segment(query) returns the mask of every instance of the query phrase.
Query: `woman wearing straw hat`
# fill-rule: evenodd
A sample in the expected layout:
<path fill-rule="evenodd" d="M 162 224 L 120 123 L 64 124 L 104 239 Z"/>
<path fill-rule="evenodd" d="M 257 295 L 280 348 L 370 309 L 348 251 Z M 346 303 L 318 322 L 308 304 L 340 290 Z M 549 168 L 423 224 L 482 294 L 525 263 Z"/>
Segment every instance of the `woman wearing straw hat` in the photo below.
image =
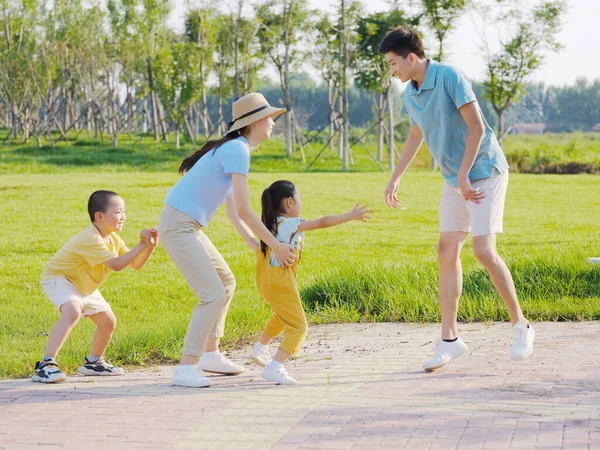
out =
<path fill-rule="evenodd" d="M 228 133 L 220 139 L 207 142 L 202 148 L 183 160 L 178 171 L 184 175 L 167 193 L 158 226 L 163 247 L 199 300 L 193 311 L 185 339 L 182 358 L 173 378 L 173 385 L 192 387 L 206 387 L 212 384 L 211 380 L 203 375 L 202 371 L 231 375 L 242 373 L 244 369 L 219 353 L 219 341 L 223 334 L 226 316 L 235 288 L 235 278 L 222 256 L 201 229 L 208 228 L 209 222 L 221 204 L 225 202 L 227 215 L 242 238 L 254 248 L 258 247 L 254 233 L 267 244 L 284 267 L 290 266 L 296 258 L 292 245 L 279 243 L 250 207 L 248 180 L 250 153 L 263 141 L 269 139 L 274 123 L 273 118 L 285 112 L 285 109 L 272 108 L 262 94 L 254 93 L 238 99 L 233 105 L 233 120 L 229 125 Z"/>

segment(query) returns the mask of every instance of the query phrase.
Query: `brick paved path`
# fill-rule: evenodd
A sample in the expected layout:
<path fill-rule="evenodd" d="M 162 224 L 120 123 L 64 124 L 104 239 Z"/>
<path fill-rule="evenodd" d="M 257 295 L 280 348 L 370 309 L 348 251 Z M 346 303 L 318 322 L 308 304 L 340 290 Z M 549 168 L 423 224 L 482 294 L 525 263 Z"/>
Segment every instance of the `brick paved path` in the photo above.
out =
<path fill-rule="evenodd" d="M 537 345 L 532 358 L 520 363 L 509 361 L 511 332 L 509 324 L 470 324 L 460 326 L 460 335 L 472 350 L 438 372 L 425 373 L 420 366 L 429 355 L 439 327 L 431 325 L 397 324 L 355 324 L 312 327 L 302 355 L 288 365 L 290 373 L 301 381 L 297 386 L 275 386 L 261 379 L 259 369 L 247 364 L 247 373 L 237 377 L 214 377 L 215 384 L 209 389 L 186 389 L 171 386 L 172 365 L 132 372 L 123 377 L 107 378 L 71 377 L 61 385 L 42 385 L 26 380 L 0 381 L 0 448 L 13 449 L 156 449 L 270 449 L 376 449 L 535 448 L 600 449 L 600 322 L 536 324 Z M 233 360 L 245 361 L 246 349 L 232 353 Z"/>

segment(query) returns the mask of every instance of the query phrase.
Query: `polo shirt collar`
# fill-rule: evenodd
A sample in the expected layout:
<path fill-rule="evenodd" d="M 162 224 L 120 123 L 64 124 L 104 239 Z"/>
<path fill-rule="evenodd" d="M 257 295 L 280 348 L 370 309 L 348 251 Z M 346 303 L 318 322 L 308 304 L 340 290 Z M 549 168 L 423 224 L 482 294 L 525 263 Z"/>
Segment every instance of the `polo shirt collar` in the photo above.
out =
<path fill-rule="evenodd" d="M 410 82 L 411 90 L 411 94 L 417 94 L 424 90 L 428 89 L 432 89 L 435 87 L 437 70 L 439 64 L 435 61 L 431 59 L 428 59 L 428 65 L 426 73 L 424 80 L 419 89 L 415 88 L 413 81 Z"/>

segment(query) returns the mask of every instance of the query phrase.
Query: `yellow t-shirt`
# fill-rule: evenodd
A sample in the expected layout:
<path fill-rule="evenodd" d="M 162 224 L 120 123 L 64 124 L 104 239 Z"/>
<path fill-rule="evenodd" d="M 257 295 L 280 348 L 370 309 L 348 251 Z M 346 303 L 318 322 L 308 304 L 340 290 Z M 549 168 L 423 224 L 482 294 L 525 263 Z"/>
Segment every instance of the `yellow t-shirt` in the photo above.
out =
<path fill-rule="evenodd" d="M 47 263 L 42 274 L 42 281 L 61 276 L 67 279 L 84 295 L 91 295 L 106 279 L 112 271 L 102 263 L 127 253 L 129 250 L 121 238 L 114 232 L 108 236 L 108 242 L 102 236 L 96 227 L 92 224 L 64 245 Z"/>

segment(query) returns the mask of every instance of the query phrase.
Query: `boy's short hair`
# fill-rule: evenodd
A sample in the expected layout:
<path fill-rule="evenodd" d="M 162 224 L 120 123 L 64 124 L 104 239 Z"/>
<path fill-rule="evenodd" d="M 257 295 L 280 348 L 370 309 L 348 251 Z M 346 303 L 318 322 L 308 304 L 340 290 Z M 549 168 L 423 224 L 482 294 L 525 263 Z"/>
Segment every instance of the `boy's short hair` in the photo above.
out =
<path fill-rule="evenodd" d="M 91 222 L 93 223 L 95 219 L 95 213 L 100 212 L 105 213 L 109 207 L 110 201 L 112 197 L 119 196 L 116 192 L 104 190 L 99 190 L 92 193 L 88 201 L 88 212 Z"/>
<path fill-rule="evenodd" d="M 379 45 L 379 52 L 384 54 L 392 52 L 404 58 L 405 58 L 411 53 L 412 53 L 421 58 L 426 58 L 422 41 L 416 30 L 408 26 L 404 25 L 389 31 Z"/>

